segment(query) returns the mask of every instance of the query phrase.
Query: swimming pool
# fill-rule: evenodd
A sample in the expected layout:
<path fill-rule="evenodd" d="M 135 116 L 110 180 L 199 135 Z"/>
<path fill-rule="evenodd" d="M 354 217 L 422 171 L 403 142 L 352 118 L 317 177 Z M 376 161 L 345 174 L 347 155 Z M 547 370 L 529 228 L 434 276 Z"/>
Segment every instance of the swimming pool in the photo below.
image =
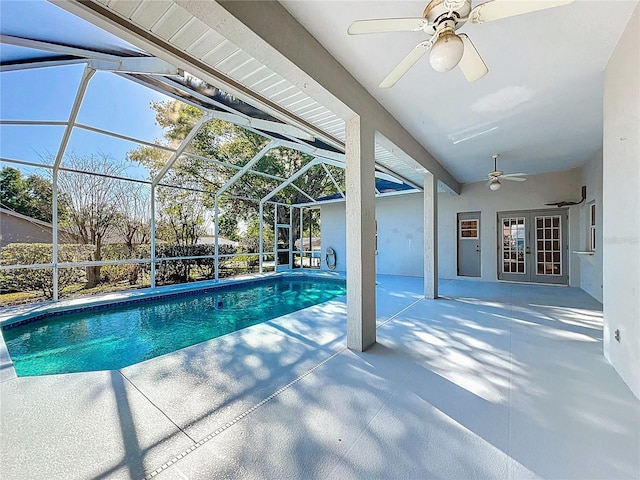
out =
<path fill-rule="evenodd" d="M 11 328 L 3 327 L 3 336 L 18 376 L 27 376 L 118 369 L 275 318 L 344 295 L 346 291 L 344 280 L 325 279 L 312 277 L 288 277 L 284 276 L 254 282 L 190 292 L 167 298 L 155 298 L 124 305 L 104 306 L 95 309 L 50 317 Z"/>

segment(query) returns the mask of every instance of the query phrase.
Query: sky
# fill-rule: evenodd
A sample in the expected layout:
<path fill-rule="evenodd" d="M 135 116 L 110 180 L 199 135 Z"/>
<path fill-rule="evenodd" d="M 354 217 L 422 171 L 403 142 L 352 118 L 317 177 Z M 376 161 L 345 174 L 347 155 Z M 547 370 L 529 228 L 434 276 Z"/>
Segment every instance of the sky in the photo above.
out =
<path fill-rule="evenodd" d="M 152 101 L 168 100 L 168 97 L 112 73 L 98 71 L 90 81 L 77 120 L 80 123 L 152 142 L 162 138 L 162 130 L 155 122 L 155 112 L 149 107 Z M 4 72 L 0 73 L 0 116 L 1 120 L 67 121 L 77 92 L 84 64 Z M 54 41 L 79 46 L 83 45 L 113 50 L 138 50 L 133 47 L 43 0 L 15 1 L 0 0 L 0 30 L 2 34 Z M 0 157 L 39 163 L 51 163 L 47 160 L 56 155 L 64 130 L 64 126 L 18 126 L 0 125 Z M 127 152 L 137 148 L 139 144 L 76 128 L 72 134 L 67 151 L 76 155 L 105 154 L 118 161 L 124 161 Z M 3 61 L 42 56 L 42 51 L 0 44 L 0 57 Z M 127 171 L 128 176 L 139 179 L 147 179 L 149 172 L 133 163 Z M 35 170 L 26 168 L 25 174 Z M 49 25 L 57 25 L 54 30 Z"/>

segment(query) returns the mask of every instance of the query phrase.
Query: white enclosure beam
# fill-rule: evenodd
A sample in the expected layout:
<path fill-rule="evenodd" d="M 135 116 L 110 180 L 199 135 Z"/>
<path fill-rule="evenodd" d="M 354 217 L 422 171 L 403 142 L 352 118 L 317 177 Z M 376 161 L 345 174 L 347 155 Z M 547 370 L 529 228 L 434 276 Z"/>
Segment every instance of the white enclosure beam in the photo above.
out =
<path fill-rule="evenodd" d="M 322 166 L 323 168 L 332 182 L 335 187 L 337 192 L 340 194 L 342 198 L 345 198 L 345 195 L 332 174 L 324 162 L 323 161 Z"/>
<path fill-rule="evenodd" d="M 100 59 L 90 60 L 91 67 L 99 71 L 107 71 L 117 73 L 126 73 L 154 75 L 180 76 L 183 72 L 174 66 L 165 61 L 155 57 L 119 57 L 112 60 Z"/>
<path fill-rule="evenodd" d="M 215 232 L 214 248 L 215 260 L 215 269 L 214 267 L 215 275 L 216 282 L 219 278 L 219 199 L 216 194 L 214 201 L 215 206 L 214 207 L 214 221 L 216 229 Z"/>
<path fill-rule="evenodd" d="M 319 163 L 317 159 L 313 159 L 299 170 L 291 176 L 284 182 L 269 193 L 261 199 L 261 204 L 267 201 L 289 185 L 299 177 L 305 173 L 311 168 Z"/>
<path fill-rule="evenodd" d="M 231 178 L 218 190 L 215 196 L 217 198 L 221 195 L 237 181 L 238 179 L 251 170 L 251 167 L 255 164 L 270 150 L 278 146 L 278 142 L 271 141 L 266 145 L 246 164 Z"/>
<path fill-rule="evenodd" d="M 159 173 L 154 178 L 152 183 L 155 187 L 159 182 L 169 170 L 182 153 L 193 139 L 203 125 L 211 120 L 211 118 L 206 112 L 195 125 L 183 140 L 179 146 L 166 163 Z"/>
<path fill-rule="evenodd" d="M 0 34 L 0 44 L 4 44 L 40 50 L 58 54 L 75 56 L 92 59 L 117 60 L 120 56 L 91 50 L 63 45 L 45 41 L 30 39 L 8 35 Z"/>
<path fill-rule="evenodd" d="M 312 197 L 303 190 L 301 188 L 294 184 L 290 185 L 300 193 L 306 197 L 313 202 L 317 201 Z"/>
<path fill-rule="evenodd" d="M 243 116 L 236 114 L 212 110 L 211 112 L 214 117 L 233 124 L 245 127 L 251 127 L 258 130 L 285 135 L 290 135 L 298 138 L 312 141 L 316 138 L 304 131 L 296 127 L 282 123 Z"/>
<path fill-rule="evenodd" d="M 430 299 L 434 299 L 438 297 L 438 261 L 437 254 L 438 250 L 437 239 L 437 180 L 435 176 L 425 172 L 424 181 L 424 189 L 423 193 L 424 199 L 424 297 Z"/>
<path fill-rule="evenodd" d="M 87 59 L 82 58 L 77 59 L 49 60 L 42 60 L 34 59 L 33 61 L 16 63 L 8 62 L 0 64 L 0 72 L 4 72 L 26 70 L 41 68 L 46 68 L 87 63 Z"/>
<path fill-rule="evenodd" d="M 68 122 L 60 143 L 54 164 L 54 171 L 57 170 L 60 165 L 68 144 L 74 124 L 77 118 L 87 88 L 90 80 L 96 72 L 87 66 L 84 70 L 81 78 L 73 105 L 70 113 Z"/>
<path fill-rule="evenodd" d="M 375 203 L 374 186 L 375 182 L 374 141 L 374 131 L 372 126 L 365 124 L 360 117 L 355 117 L 346 122 L 346 188 L 348 193 L 346 200 L 346 214 L 347 236 L 346 240 L 347 300 L 347 348 L 362 352 L 376 342 L 375 223 Z"/>
<path fill-rule="evenodd" d="M 345 156 L 344 154 L 327 150 L 309 145 L 291 141 L 283 140 L 278 140 L 281 146 L 295 150 L 314 156 L 325 159 L 331 160 L 335 160 L 344 164 L 344 160 Z"/>
<path fill-rule="evenodd" d="M 259 273 L 263 273 L 264 246 L 264 240 L 263 236 L 264 230 L 264 205 L 261 201 L 259 204 Z"/>
<path fill-rule="evenodd" d="M 150 254 L 151 260 L 151 288 L 156 288 L 156 204 L 155 191 L 156 187 L 153 185 L 151 185 L 150 192 L 151 196 L 150 200 L 151 212 L 151 237 L 150 241 L 151 245 L 151 250 Z"/>

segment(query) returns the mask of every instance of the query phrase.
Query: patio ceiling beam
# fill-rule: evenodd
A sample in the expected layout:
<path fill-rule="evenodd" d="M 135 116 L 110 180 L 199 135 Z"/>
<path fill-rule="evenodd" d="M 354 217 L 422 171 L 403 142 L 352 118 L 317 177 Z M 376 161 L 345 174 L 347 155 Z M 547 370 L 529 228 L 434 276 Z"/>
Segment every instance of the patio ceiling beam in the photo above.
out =
<path fill-rule="evenodd" d="M 270 150 L 278 146 L 278 142 L 272 141 L 266 145 L 246 164 L 231 178 L 218 190 L 215 196 L 217 198 L 236 182 L 239 178 L 251 170 L 251 167 L 256 163 Z"/>
<path fill-rule="evenodd" d="M 288 124 L 253 118 L 236 110 L 230 106 L 222 103 L 187 87 L 179 82 L 167 78 L 167 82 L 175 88 L 184 91 L 188 88 L 188 93 L 202 102 L 215 105 L 229 113 L 218 110 L 205 109 L 215 114 L 219 119 L 247 128 L 253 132 L 265 136 L 265 131 L 287 136 L 292 136 L 298 139 L 315 140 L 314 136 L 299 128 Z M 203 106 L 195 104 L 199 108 L 204 108 Z M 275 138 L 267 137 L 271 140 L 276 140 Z"/>
<path fill-rule="evenodd" d="M 322 166 L 325 171 L 335 187 L 337 192 L 343 197 L 341 198 L 346 198 L 343 191 L 340 187 L 328 168 L 324 162 L 323 161 Z"/>
<path fill-rule="evenodd" d="M 188 87 L 170 78 L 165 79 L 166 83 L 172 86 L 176 89 L 182 91 L 204 103 L 212 104 L 237 117 L 224 117 L 224 112 L 217 110 L 212 110 L 207 108 L 202 105 L 187 98 L 183 98 L 172 92 L 168 92 L 157 86 L 148 84 L 134 77 L 130 77 L 126 74 L 122 74 L 122 76 L 138 83 L 149 87 L 159 92 L 207 112 L 210 112 L 216 115 L 220 115 L 220 119 L 225 120 L 243 127 L 249 131 L 273 141 L 277 141 L 280 143 L 287 143 L 287 148 L 291 148 L 308 154 L 309 145 L 300 140 L 305 136 L 304 130 L 288 124 L 259 120 L 266 123 L 263 125 L 256 124 L 256 119 L 251 118 L 227 105 L 221 103 L 194 90 L 189 89 Z M 290 140 L 278 139 L 271 135 L 270 132 L 277 133 L 291 139 L 292 133 L 294 138 Z M 282 181 L 285 180 L 275 177 L 267 177 Z M 289 130 L 279 132 L 284 126 Z M 259 172 L 254 172 L 260 175 L 268 176 Z M 313 139 L 312 135 L 307 135 L 309 139 Z M 236 122 L 240 118 L 240 123 Z M 243 120 L 245 118 L 250 121 Z"/>
<path fill-rule="evenodd" d="M 394 177 L 406 184 L 420 191 L 423 191 L 423 188 L 421 186 L 407 178 L 397 173 L 378 163 L 376 163 L 376 167 L 380 172 L 385 173 Z"/>
<path fill-rule="evenodd" d="M 157 185 L 164 176 L 183 152 L 204 124 L 211 120 L 210 116 L 205 113 L 195 125 L 183 140 L 179 146 L 166 163 L 159 173 L 154 178 L 152 182 L 153 186 Z"/>
<path fill-rule="evenodd" d="M 303 174 L 311 168 L 317 165 L 319 161 L 316 157 L 308 163 L 291 176 L 284 182 L 273 190 L 260 200 L 261 203 L 264 203 L 268 201 L 275 195 L 292 183 L 292 182 Z M 311 197 L 303 192 L 302 193 L 313 201 L 316 200 Z"/>

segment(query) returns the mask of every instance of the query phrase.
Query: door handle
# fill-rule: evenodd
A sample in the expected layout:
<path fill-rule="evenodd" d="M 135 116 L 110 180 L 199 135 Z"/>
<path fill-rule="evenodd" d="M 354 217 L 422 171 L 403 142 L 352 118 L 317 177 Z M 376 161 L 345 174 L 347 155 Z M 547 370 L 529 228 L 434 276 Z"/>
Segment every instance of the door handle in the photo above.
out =
<path fill-rule="evenodd" d="M 480 252 L 479 245 L 477 245 L 476 248 L 476 252 Z"/>
<path fill-rule="evenodd" d="M 526 252 L 524 253 L 529 254 L 531 253 L 530 248 L 528 245 L 526 248 Z"/>

